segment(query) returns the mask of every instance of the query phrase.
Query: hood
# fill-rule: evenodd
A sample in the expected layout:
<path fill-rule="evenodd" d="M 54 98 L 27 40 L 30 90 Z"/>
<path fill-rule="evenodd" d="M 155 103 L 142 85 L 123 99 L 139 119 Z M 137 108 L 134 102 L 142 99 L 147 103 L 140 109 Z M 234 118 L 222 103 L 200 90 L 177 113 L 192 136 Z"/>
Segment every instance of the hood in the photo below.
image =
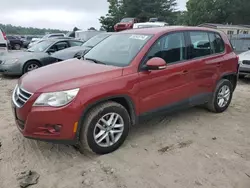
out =
<path fill-rule="evenodd" d="M 69 59 L 71 60 L 64 61 L 54 64 L 49 65 L 27 73 L 20 78 L 18 82 L 21 87 L 30 92 L 34 93 L 59 91 L 73 89 L 77 88 L 81 88 L 88 85 L 107 80 L 110 80 L 121 76 L 123 68 L 119 67 L 104 65 L 100 64 L 96 64 L 90 61 L 86 61 L 75 59 Z"/>
<path fill-rule="evenodd" d="M 239 57 L 239 61 L 248 60 L 250 60 L 250 50 L 245 52 L 244 52 L 238 55 Z"/>
<path fill-rule="evenodd" d="M 77 54 L 76 53 L 80 52 L 84 52 L 89 50 L 92 48 L 88 47 L 80 46 L 74 46 L 76 47 L 72 47 L 62 50 L 61 50 L 52 54 L 51 57 L 53 57 L 57 59 L 63 60 L 67 60 L 73 58 L 75 58 L 73 57 Z"/>

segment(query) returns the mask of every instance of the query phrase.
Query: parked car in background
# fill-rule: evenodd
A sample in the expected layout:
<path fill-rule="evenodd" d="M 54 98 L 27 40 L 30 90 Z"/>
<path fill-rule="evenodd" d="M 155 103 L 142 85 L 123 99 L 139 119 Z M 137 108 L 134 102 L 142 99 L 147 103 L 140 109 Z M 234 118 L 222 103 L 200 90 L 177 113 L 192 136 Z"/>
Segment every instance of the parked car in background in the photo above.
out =
<path fill-rule="evenodd" d="M 4 31 L 0 28 L 0 54 L 2 52 L 6 52 L 8 49 L 8 44 L 6 35 Z"/>
<path fill-rule="evenodd" d="M 72 47 L 62 50 L 59 51 L 52 54 L 52 57 L 56 58 L 58 62 L 61 61 L 67 60 L 73 58 L 81 59 L 86 53 L 98 44 L 110 36 L 111 36 L 112 33 L 110 32 L 106 32 L 108 33 L 102 33 L 95 36 L 89 39 L 88 41 L 84 43 L 80 46 L 76 46 Z"/>
<path fill-rule="evenodd" d="M 136 18 L 123 18 L 121 21 L 114 26 L 114 29 L 116 32 L 125 30 L 130 29 L 132 29 L 134 24 L 137 23 L 138 23 L 138 19 Z"/>
<path fill-rule="evenodd" d="M 75 38 L 79 40 L 82 40 L 84 42 L 88 41 L 89 39 L 101 33 L 105 33 L 105 31 L 87 30 L 89 31 L 87 31 L 79 30 L 75 32 Z"/>
<path fill-rule="evenodd" d="M 21 75 L 38 68 L 56 62 L 56 59 L 50 56 L 55 52 L 73 46 L 79 46 L 83 44 L 83 42 L 78 40 L 70 39 L 48 39 L 42 41 L 25 51 L 7 54 L 7 55 L 0 57 L 0 72 L 7 75 Z"/>
<path fill-rule="evenodd" d="M 34 45 L 40 42 L 40 41 L 52 38 L 60 38 L 65 37 L 65 34 L 63 33 L 55 33 L 51 34 L 48 34 L 40 38 L 33 38 L 31 42 L 29 43 L 28 48 L 30 48 Z"/>
<path fill-rule="evenodd" d="M 128 134 L 131 126 L 137 123 L 140 118 L 147 116 L 151 118 L 153 114 L 168 111 L 178 110 L 199 105 L 205 105 L 211 112 L 222 113 L 229 107 L 237 83 L 238 63 L 238 57 L 234 52 L 226 35 L 221 31 L 205 28 L 172 26 L 153 28 L 128 30 L 114 34 L 97 45 L 85 55 L 84 60 L 72 59 L 48 66 L 28 73 L 21 78 L 13 91 L 12 100 L 12 106 L 17 127 L 24 136 L 28 138 L 62 143 L 75 144 L 83 151 L 88 150 L 100 154 L 106 154 L 114 151 L 122 145 Z M 205 49 L 192 47 L 194 42 L 207 40 L 210 46 Z"/>
<path fill-rule="evenodd" d="M 14 36 L 8 35 L 7 34 L 7 38 L 9 41 L 9 45 L 10 49 L 19 50 L 21 49 L 23 45 L 23 41 L 19 38 Z"/>
<path fill-rule="evenodd" d="M 41 38 L 43 39 L 56 38 L 61 37 L 65 37 L 65 34 L 63 33 L 51 33 L 53 34 L 48 34 Z"/>
<path fill-rule="evenodd" d="M 239 57 L 239 76 L 240 78 L 244 78 L 245 76 L 250 75 L 250 50 L 247 51 L 242 53 L 238 55 Z"/>
<path fill-rule="evenodd" d="M 40 41 L 41 41 L 42 37 L 41 38 L 35 37 L 33 38 L 32 38 L 30 42 L 27 47 L 27 48 L 31 48 L 32 46 L 36 44 Z"/>
<path fill-rule="evenodd" d="M 33 38 L 32 36 L 26 36 L 23 40 L 23 46 L 24 48 L 28 48 L 29 45 Z"/>
<path fill-rule="evenodd" d="M 134 30 L 136 28 L 145 28 L 158 27 L 162 27 L 170 25 L 169 24 L 165 22 L 144 22 L 142 23 L 135 23 L 133 26 Z"/>

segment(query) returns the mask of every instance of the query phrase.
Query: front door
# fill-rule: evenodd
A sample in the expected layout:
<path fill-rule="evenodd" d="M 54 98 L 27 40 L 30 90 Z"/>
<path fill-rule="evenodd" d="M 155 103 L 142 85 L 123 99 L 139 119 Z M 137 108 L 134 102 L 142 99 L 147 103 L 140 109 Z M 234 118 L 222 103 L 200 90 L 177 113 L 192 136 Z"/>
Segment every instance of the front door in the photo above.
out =
<path fill-rule="evenodd" d="M 165 70 L 145 71 L 141 70 L 139 73 L 140 87 L 139 92 L 140 110 L 140 114 L 151 112 L 163 109 L 166 107 L 170 107 L 173 109 L 177 107 L 188 105 L 188 100 L 190 96 L 189 86 L 190 82 L 190 76 L 189 72 L 193 64 L 187 61 L 187 51 L 185 39 L 183 32 L 175 32 L 177 33 L 172 33 L 160 38 L 151 48 L 147 54 L 143 63 L 144 65 L 151 57 L 160 57 L 164 59 L 167 63 L 167 67 Z"/>

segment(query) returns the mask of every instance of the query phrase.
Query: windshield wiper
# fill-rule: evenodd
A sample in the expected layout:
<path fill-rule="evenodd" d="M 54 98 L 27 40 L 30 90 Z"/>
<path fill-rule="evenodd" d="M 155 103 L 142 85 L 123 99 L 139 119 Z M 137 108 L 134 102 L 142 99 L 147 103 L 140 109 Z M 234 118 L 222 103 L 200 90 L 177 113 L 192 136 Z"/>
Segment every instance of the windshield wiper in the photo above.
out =
<path fill-rule="evenodd" d="M 97 64 L 101 64 L 106 65 L 106 64 L 98 60 L 90 58 L 86 58 L 85 60 L 93 61 L 93 62 Z"/>

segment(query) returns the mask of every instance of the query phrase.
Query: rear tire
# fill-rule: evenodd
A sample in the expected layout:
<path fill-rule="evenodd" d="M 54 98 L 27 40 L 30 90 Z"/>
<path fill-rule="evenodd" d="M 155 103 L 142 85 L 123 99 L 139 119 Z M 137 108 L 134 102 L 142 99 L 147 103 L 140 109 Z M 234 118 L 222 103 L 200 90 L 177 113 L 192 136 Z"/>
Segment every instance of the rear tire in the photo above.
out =
<path fill-rule="evenodd" d="M 124 142 L 128 135 L 131 122 L 129 114 L 123 106 L 118 103 L 110 101 L 111 102 L 106 102 L 98 105 L 93 108 L 89 111 L 85 117 L 84 122 L 81 126 L 79 146 L 80 153 L 90 152 L 88 151 L 93 152 L 97 154 L 105 154 L 110 153 L 118 149 Z"/>
<path fill-rule="evenodd" d="M 217 85 L 212 97 L 209 102 L 208 102 L 206 106 L 209 111 L 216 113 L 221 113 L 225 111 L 229 106 L 230 105 L 233 94 L 233 88 L 232 84 L 229 80 L 225 79 L 221 79 Z"/>
<path fill-rule="evenodd" d="M 21 45 L 19 44 L 15 44 L 14 47 L 15 50 L 20 50 L 21 49 Z"/>
<path fill-rule="evenodd" d="M 26 63 L 25 64 L 23 68 L 23 74 L 24 74 L 31 71 L 36 69 L 42 66 L 37 62 L 35 61 L 30 61 Z"/>

